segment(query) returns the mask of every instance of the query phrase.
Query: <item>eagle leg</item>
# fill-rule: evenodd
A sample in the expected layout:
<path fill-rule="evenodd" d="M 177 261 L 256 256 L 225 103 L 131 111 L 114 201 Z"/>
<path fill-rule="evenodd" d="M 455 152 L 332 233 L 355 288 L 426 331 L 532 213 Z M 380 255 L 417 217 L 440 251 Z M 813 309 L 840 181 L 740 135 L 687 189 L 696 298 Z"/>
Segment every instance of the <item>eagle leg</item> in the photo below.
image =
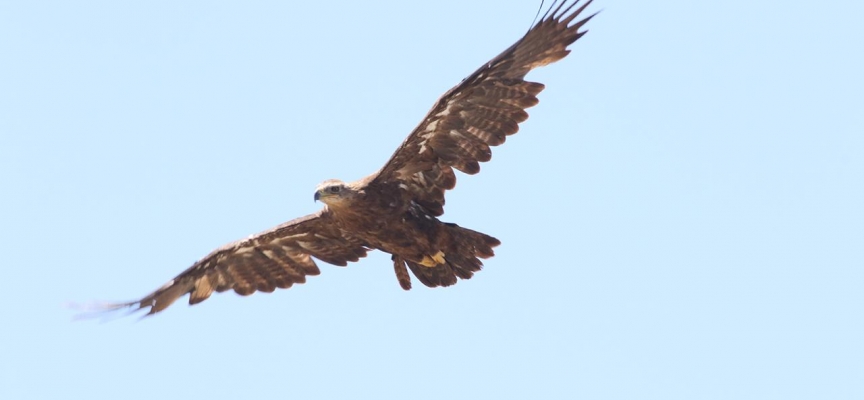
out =
<path fill-rule="evenodd" d="M 398 281 L 401 287 L 406 291 L 411 289 L 411 279 L 409 274 L 405 263 L 403 259 L 395 255 L 392 255 L 391 259 L 394 263 L 394 270 Z"/>
<path fill-rule="evenodd" d="M 435 267 L 446 262 L 445 258 L 445 254 L 440 250 L 433 256 L 424 255 L 424 258 L 417 264 L 427 267 Z"/>

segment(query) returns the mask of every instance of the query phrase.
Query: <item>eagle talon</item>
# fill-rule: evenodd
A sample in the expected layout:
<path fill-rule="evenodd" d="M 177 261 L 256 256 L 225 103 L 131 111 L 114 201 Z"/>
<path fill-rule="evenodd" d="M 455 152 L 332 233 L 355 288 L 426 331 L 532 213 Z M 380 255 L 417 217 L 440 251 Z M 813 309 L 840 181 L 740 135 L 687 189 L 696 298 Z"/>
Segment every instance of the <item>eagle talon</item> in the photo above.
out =
<path fill-rule="evenodd" d="M 443 264 L 446 262 L 445 258 L 445 254 L 439 250 L 435 255 L 431 257 L 426 254 L 423 259 L 418 263 L 421 265 L 427 267 L 434 267 L 438 265 Z"/>

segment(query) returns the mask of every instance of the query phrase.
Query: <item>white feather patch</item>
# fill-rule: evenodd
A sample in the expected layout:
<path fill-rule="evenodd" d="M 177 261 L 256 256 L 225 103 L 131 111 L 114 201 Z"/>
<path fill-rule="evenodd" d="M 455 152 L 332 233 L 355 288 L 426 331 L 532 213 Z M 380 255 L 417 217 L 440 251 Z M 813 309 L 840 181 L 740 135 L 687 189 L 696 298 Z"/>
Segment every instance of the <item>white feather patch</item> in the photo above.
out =
<path fill-rule="evenodd" d="M 315 249 L 312 242 L 298 241 L 296 241 L 296 244 L 302 248 L 307 250 L 314 251 Z"/>
<path fill-rule="evenodd" d="M 290 235 L 277 239 L 273 241 L 274 243 L 282 245 L 287 244 L 294 241 L 299 238 L 304 237 L 308 234 L 302 233 L 300 234 Z"/>

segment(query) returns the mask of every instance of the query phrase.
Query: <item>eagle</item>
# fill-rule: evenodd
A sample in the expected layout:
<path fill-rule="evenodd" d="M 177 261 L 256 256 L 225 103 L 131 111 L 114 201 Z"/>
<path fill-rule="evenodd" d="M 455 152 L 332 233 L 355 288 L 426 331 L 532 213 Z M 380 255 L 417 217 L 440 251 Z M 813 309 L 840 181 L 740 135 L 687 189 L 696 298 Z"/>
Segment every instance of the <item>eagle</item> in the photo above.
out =
<path fill-rule="evenodd" d="M 345 182 L 334 179 L 324 181 L 315 188 L 314 199 L 323 203 L 323 208 L 316 213 L 292 220 L 255 235 L 223 246 L 213 251 L 158 289 L 135 301 L 105 305 L 110 310 L 130 308 L 134 311 L 150 308 L 146 315 L 157 314 L 188 293 L 191 306 L 204 301 L 215 292 L 233 291 L 244 296 L 258 292 L 271 292 L 305 282 L 307 276 L 319 275 L 320 271 L 314 259 L 338 266 L 357 261 L 373 249 L 390 253 L 398 283 L 405 291 L 412 288 L 411 274 L 428 287 L 451 286 L 459 279 L 470 279 L 483 265 L 481 260 L 494 256 L 493 248 L 501 243 L 492 236 L 439 220 L 444 211 L 446 191 L 454 188 L 456 182 L 455 169 L 470 176 L 479 172 L 481 163 L 491 160 L 491 147 L 503 144 L 507 136 L 515 134 L 528 116 L 525 110 L 538 104 L 537 96 L 544 88 L 543 84 L 523 80 L 532 69 L 558 61 L 569 54 L 568 46 L 588 32 L 580 30 L 596 13 L 576 21 L 592 0 L 576 8 L 580 0 L 552 4 L 541 18 L 515 43 L 441 96 L 431 109 L 380 170 L 355 182 Z"/>

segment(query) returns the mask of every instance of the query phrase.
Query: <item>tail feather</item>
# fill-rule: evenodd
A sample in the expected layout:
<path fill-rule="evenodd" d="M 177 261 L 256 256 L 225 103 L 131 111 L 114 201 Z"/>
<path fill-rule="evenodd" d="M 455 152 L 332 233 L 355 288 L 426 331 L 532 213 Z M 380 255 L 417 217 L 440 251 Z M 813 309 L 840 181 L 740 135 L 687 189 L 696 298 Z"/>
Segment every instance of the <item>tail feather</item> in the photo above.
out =
<path fill-rule="evenodd" d="M 411 286 L 410 277 L 407 272 L 406 266 L 420 282 L 429 287 L 443 287 L 450 286 L 456 283 L 458 279 L 470 279 L 476 272 L 481 270 L 483 265 L 481 258 L 486 259 L 494 256 L 493 247 L 499 245 L 500 241 L 491 236 L 450 223 L 446 223 L 439 244 L 444 254 L 445 263 L 432 267 L 423 266 L 395 255 L 392 258 L 398 281 L 403 289 L 410 290 Z"/>
<path fill-rule="evenodd" d="M 412 272 L 420 281 L 420 282 L 429 287 L 445 287 L 453 285 L 458 281 L 453 271 L 447 263 L 435 266 L 436 267 L 426 267 L 407 260 L 408 267 Z"/>

